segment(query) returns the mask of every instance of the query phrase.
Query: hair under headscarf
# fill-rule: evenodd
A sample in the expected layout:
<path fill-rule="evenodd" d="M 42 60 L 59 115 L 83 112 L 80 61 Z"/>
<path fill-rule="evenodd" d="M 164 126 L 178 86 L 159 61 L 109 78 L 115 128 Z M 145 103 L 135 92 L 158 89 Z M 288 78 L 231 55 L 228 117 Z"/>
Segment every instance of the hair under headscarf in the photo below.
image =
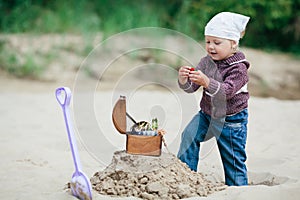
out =
<path fill-rule="evenodd" d="M 213 17 L 206 25 L 204 35 L 218 37 L 233 40 L 238 42 L 241 37 L 242 39 L 242 32 L 245 31 L 246 27 L 247 24 L 250 18 L 250 17 L 235 13 L 227 12 L 221 12 Z"/>

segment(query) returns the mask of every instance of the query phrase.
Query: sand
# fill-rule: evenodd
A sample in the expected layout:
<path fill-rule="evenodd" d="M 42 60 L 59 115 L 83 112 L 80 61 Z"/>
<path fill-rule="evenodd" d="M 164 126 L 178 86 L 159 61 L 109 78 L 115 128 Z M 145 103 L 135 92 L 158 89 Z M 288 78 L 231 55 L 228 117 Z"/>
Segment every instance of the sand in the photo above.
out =
<path fill-rule="evenodd" d="M 42 63 L 46 69 L 39 80 L 21 80 L 0 71 L 0 119 L 1 125 L 0 150 L 0 189 L 0 199 L 76 199 L 64 188 L 71 179 L 74 168 L 62 112 L 54 96 L 55 89 L 60 86 L 76 87 L 72 104 L 73 121 L 83 170 L 88 177 L 92 177 L 97 172 L 104 170 L 111 162 L 114 152 L 125 149 L 125 136 L 120 134 L 114 129 L 111 119 L 112 107 L 120 94 L 128 96 L 128 112 L 138 120 L 149 120 L 154 117 L 158 118 L 161 127 L 167 131 L 165 138 L 171 153 L 177 154 L 182 130 L 198 109 L 199 92 L 194 95 L 188 95 L 176 90 L 176 77 L 172 74 L 175 70 L 161 66 L 158 71 L 148 70 L 147 63 L 155 62 L 170 65 L 177 65 L 178 59 L 166 52 L 159 55 L 161 60 L 153 60 L 151 53 L 142 51 L 142 55 L 125 56 L 115 60 L 101 78 L 100 85 L 94 81 L 100 62 L 106 61 L 107 54 L 96 55 L 97 60 L 82 73 L 89 73 L 90 77 L 80 77 L 74 82 L 80 64 L 85 56 L 64 50 L 68 47 L 85 48 L 83 42 L 76 37 L 65 37 L 49 35 L 38 37 L 29 37 L 25 35 L 12 35 L 10 44 L 14 46 L 13 51 L 23 52 L 55 52 L 55 60 L 50 63 Z M 271 97 L 263 98 L 251 96 L 249 103 L 249 130 L 247 143 L 249 186 L 227 188 L 204 197 L 194 197 L 189 199 L 251 200 L 255 199 L 290 200 L 299 199 L 300 192 L 300 100 L 279 100 Z M 249 88 L 251 93 L 260 96 L 274 96 L 284 99 L 290 98 L 299 99 L 299 61 L 289 56 L 255 50 L 243 49 L 251 63 Z M 201 159 L 198 170 L 211 183 L 224 181 L 224 177 L 220 157 L 214 140 L 210 140 L 201 146 Z M 127 37 L 111 49 L 120 52 L 133 44 Z M 184 41 L 176 38 L 167 38 L 165 44 L 181 49 Z M 97 191 L 93 191 L 93 199 L 135 199 L 131 197 L 118 198 L 100 195 Z M 199 59 L 198 50 L 191 56 L 196 63 Z M 149 85 L 152 81 L 161 85 Z M 156 73 L 156 80 L 150 75 Z M 118 91 L 128 89 L 130 91 Z"/>
<path fill-rule="evenodd" d="M 32 92 L 13 90 L 3 90 L 0 95 L 1 130 L 0 147 L 1 145 L 0 199 L 75 199 L 64 190 L 65 185 L 71 178 L 74 169 L 61 109 L 56 101 L 54 94 L 56 85 L 50 85 L 42 92 Z M 299 143 L 300 139 L 299 129 L 300 123 L 300 101 L 282 101 L 272 98 L 259 98 L 251 97 L 249 108 L 250 115 L 249 124 L 249 132 L 247 144 L 249 181 L 252 185 L 243 187 L 230 187 L 225 190 L 209 195 L 206 199 L 280 199 L 293 200 L 298 198 L 300 194 L 300 147 Z M 103 170 L 111 161 L 114 151 L 125 149 L 125 137 L 114 130 L 110 116 L 110 111 L 113 105 L 111 101 L 113 95 L 109 92 L 96 92 L 95 99 L 101 100 L 100 107 L 95 105 L 101 130 L 106 141 L 97 136 L 97 131 L 89 130 L 90 120 L 84 120 L 76 126 L 78 144 L 83 170 L 91 178 L 95 172 Z M 186 120 L 182 120 L 180 126 L 175 126 L 179 119 L 176 114 L 178 102 L 173 101 L 174 95 L 167 92 L 140 91 L 135 94 L 134 99 L 145 99 L 150 96 L 159 99 L 165 99 L 168 106 L 164 106 L 165 116 L 164 127 L 167 131 L 166 140 L 172 153 L 176 154 L 179 145 L 180 131 L 186 122 L 195 113 L 185 114 Z M 203 158 L 199 166 L 199 170 L 209 181 L 223 181 L 223 174 L 219 156 L 214 141 L 210 140 L 202 146 Z M 135 117 L 141 119 L 150 117 L 144 113 L 155 112 L 148 108 L 141 110 L 136 104 L 137 109 L 132 109 L 132 106 L 128 106 Z M 94 199 L 108 199 L 108 197 L 100 195 L 93 190 Z M 151 105 L 151 101 L 144 100 L 144 105 Z M 93 143 L 89 140 L 94 137 Z"/>

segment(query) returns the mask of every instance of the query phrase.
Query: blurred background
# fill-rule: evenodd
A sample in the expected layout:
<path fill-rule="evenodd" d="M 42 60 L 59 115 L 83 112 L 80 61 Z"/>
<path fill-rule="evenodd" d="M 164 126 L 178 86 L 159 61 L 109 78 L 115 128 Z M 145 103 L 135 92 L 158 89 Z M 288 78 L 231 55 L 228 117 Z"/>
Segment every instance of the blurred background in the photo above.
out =
<path fill-rule="evenodd" d="M 110 36 L 133 28 L 144 27 L 159 27 L 166 28 L 181 32 L 200 42 L 204 39 L 203 34 L 205 25 L 213 15 L 222 11 L 228 11 L 240 13 L 252 17 L 247 26 L 246 34 L 240 44 L 241 48 L 246 54 L 252 65 L 250 89 L 253 95 L 267 97 L 271 96 L 283 99 L 300 99 L 300 44 L 300 0 L 229 0 L 225 1 L 221 0 L 131 0 L 70 0 L 66 1 L 50 0 L 0 0 L 0 72 L 2 80 L 22 79 L 34 81 L 55 82 L 58 76 L 66 79 L 74 76 L 76 70 L 82 61 L 95 46 Z M 148 59 L 144 57 L 136 56 L 135 59 Z M 86 72 L 92 77 L 94 72 Z M 67 71 L 72 72 L 68 76 Z"/>

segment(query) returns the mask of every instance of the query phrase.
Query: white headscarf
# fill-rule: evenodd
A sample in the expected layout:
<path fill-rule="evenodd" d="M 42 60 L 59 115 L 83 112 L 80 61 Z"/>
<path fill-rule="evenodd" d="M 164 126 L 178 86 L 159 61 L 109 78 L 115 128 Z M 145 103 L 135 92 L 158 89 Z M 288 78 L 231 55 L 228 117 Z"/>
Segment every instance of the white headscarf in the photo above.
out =
<path fill-rule="evenodd" d="M 242 35 L 241 35 L 244 30 L 245 32 L 246 26 L 247 24 L 250 18 L 250 17 L 239 14 L 228 12 L 221 12 L 213 17 L 207 24 L 205 28 L 205 32 L 204 35 L 211 36 L 228 39 L 233 40 L 238 42 Z"/>

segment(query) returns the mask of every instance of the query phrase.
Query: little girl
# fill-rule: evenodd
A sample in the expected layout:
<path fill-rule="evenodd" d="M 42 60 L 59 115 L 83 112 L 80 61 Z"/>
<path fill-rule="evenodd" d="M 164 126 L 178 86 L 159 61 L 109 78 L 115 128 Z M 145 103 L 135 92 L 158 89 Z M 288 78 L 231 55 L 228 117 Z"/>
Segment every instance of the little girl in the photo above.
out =
<path fill-rule="evenodd" d="M 248 112 L 247 108 L 248 104 L 249 94 L 247 90 L 248 76 L 247 72 L 250 65 L 246 60 L 244 54 L 237 50 L 239 39 L 243 37 L 247 24 L 250 18 L 239 14 L 227 12 L 222 12 L 213 17 L 207 24 L 205 28 L 205 36 L 207 56 L 201 59 L 195 70 L 188 66 L 182 66 L 179 70 L 178 77 L 178 81 L 180 88 L 189 93 L 197 91 L 202 85 L 203 89 L 203 95 L 200 104 L 200 110 L 189 123 L 182 133 L 180 148 L 178 154 L 178 158 L 189 166 L 192 170 L 197 171 L 199 157 L 200 143 L 212 137 L 216 138 L 223 165 L 225 176 L 225 185 L 248 185 L 247 170 L 245 163 L 246 159 L 246 153 L 245 149 L 247 134 Z"/>

